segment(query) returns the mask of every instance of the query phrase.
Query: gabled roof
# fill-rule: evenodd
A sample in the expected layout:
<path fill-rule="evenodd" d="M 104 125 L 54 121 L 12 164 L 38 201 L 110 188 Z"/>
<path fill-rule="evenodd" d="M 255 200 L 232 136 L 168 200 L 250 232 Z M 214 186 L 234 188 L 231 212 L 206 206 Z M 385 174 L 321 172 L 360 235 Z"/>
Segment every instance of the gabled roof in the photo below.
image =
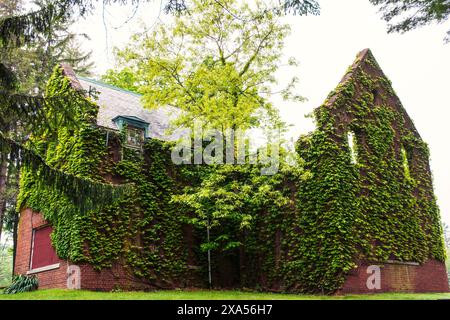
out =
<path fill-rule="evenodd" d="M 337 87 L 329 96 L 324 105 L 327 108 L 344 109 L 352 108 L 352 104 L 356 102 L 355 98 L 364 94 L 365 87 L 359 78 L 363 73 L 366 78 L 365 81 L 370 81 L 380 88 L 382 95 L 386 101 L 387 105 L 397 112 L 401 114 L 405 122 L 405 124 L 416 136 L 420 138 L 420 136 L 413 122 L 406 111 L 392 86 L 391 82 L 385 74 L 376 60 L 370 49 L 365 49 L 358 53 L 354 62 L 349 68 Z M 339 99 L 349 94 L 347 84 L 352 83 L 356 84 L 355 92 L 351 92 L 350 103 L 343 105 L 339 104 Z M 379 101 L 375 101 L 375 105 L 382 103 Z"/>
<path fill-rule="evenodd" d="M 175 130 L 173 134 L 169 135 L 167 134 L 171 121 L 179 115 L 180 111 L 172 107 L 162 107 L 152 110 L 144 108 L 141 101 L 142 95 L 126 90 L 95 80 L 75 75 L 71 67 L 67 65 L 62 65 L 65 74 L 71 81 L 74 88 L 79 89 L 83 89 L 89 92 L 94 90 L 98 93 L 96 101 L 99 106 L 99 110 L 97 118 L 97 123 L 99 126 L 114 130 L 119 129 L 113 119 L 119 116 L 133 117 L 145 122 L 149 123 L 149 137 L 161 140 L 170 141 L 179 139 L 186 131 L 179 129 Z"/>

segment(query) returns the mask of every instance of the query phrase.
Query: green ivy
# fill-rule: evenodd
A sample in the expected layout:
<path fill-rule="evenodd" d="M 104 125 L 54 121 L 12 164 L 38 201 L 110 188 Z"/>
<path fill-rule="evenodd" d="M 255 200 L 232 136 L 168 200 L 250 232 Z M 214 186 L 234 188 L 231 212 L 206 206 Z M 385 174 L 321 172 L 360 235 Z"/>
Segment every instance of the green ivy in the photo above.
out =
<path fill-rule="evenodd" d="M 362 262 L 384 263 L 388 260 L 413 261 L 423 263 L 429 259 L 446 260 L 439 212 L 434 195 L 431 175 L 428 164 L 429 152 L 404 111 L 389 82 L 380 70 L 370 51 L 365 58 L 349 70 L 349 75 L 329 97 L 325 104 L 314 111 L 318 129 L 299 140 L 298 149 L 313 177 L 299 186 L 297 206 L 299 214 L 295 224 L 299 227 L 299 236 L 293 244 L 293 259 L 287 263 L 287 285 L 297 286 L 300 291 L 317 292 L 332 292 L 341 287 L 347 273 Z M 347 136 L 350 131 L 356 136 L 357 163 L 353 165 Z M 401 149 L 406 150 L 408 161 L 407 171 Z"/>
<path fill-rule="evenodd" d="M 239 282 L 241 286 L 299 292 L 334 292 L 342 286 L 348 273 L 363 262 L 385 263 L 389 259 L 424 262 L 429 259 L 446 260 L 438 207 L 434 198 L 428 148 L 417 133 L 370 52 L 365 59 L 349 70 L 349 75 L 314 113 L 318 129 L 299 140 L 297 148 L 302 162 L 293 170 L 282 170 L 273 177 L 262 177 L 258 166 L 174 166 L 170 158 L 171 144 L 149 139 L 141 151 L 124 147 L 124 133 L 107 132 L 94 124 L 99 107 L 88 98 L 73 112 L 79 126 L 61 128 L 56 137 L 44 135 L 31 138 L 31 145 L 52 167 L 95 181 L 133 184 L 129 192 L 109 205 L 97 210 L 82 211 L 64 193 L 46 184 L 39 172 L 23 167 L 18 208 L 28 207 L 40 212 L 53 226 L 52 240 L 59 257 L 78 263 L 89 263 L 98 269 L 107 268 L 119 263 L 149 286 L 162 288 L 192 285 L 190 279 L 197 275 L 194 285 L 205 283 L 207 267 L 206 256 L 200 249 L 213 249 L 213 268 L 220 268 L 222 258 L 239 262 Z M 63 95 L 72 89 L 61 68 L 57 68 L 48 84 L 47 95 Z M 214 218 L 210 244 L 206 241 L 204 218 L 207 214 Z M 353 162 L 347 139 L 350 130 L 354 133 L 357 162 Z M 193 227 L 192 251 L 187 247 L 184 228 L 189 225 Z M 191 263 L 201 267 L 198 273 L 191 268 Z M 48 112 L 58 117 L 58 112 L 49 108 Z M 120 148 L 120 160 L 116 159 Z"/>
<path fill-rule="evenodd" d="M 31 144 L 52 167 L 95 181 L 107 182 L 108 177 L 119 177 L 122 182 L 131 182 L 134 186 L 129 193 L 100 210 L 83 212 L 62 192 L 45 184 L 39 173 L 31 170 L 25 166 L 22 170 L 21 187 L 19 198 L 19 208 L 28 207 L 43 214 L 44 218 L 53 225 L 52 241 L 59 257 L 78 263 L 90 263 L 97 269 L 107 268 L 116 263 L 128 266 L 132 275 L 142 278 L 142 281 L 155 286 L 170 287 L 183 282 L 186 265 L 186 256 L 181 225 L 184 223 L 183 216 L 170 201 L 175 185 L 171 172 L 170 149 L 158 140 L 151 140 L 146 143 L 142 152 L 122 147 L 122 159 L 117 162 L 112 162 L 114 146 L 121 146 L 124 133 L 109 133 L 107 146 L 107 132 L 95 125 L 98 105 L 84 101 L 74 113 L 78 126 L 60 128 L 56 137 L 43 135 L 38 137 L 33 137 Z M 74 90 L 60 68 L 56 68 L 47 86 L 47 95 L 57 94 L 61 95 L 70 90 Z M 49 113 L 57 111 L 49 109 Z"/>

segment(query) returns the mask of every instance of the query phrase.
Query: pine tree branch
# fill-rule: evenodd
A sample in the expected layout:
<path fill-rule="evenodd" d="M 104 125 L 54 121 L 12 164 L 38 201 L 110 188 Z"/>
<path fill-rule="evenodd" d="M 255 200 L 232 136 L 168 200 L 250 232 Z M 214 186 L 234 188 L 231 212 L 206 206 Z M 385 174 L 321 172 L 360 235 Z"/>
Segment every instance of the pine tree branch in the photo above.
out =
<path fill-rule="evenodd" d="M 74 10 L 78 11 L 80 15 L 84 15 L 88 10 L 92 8 L 92 0 L 56 0 L 41 9 L 24 14 L 15 16 L 11 16 L 0 19 L 0 44 L 4 47 L 19 47 L 37 40 L 40 34 L 47 32 L 50 28 L 52 19 L 56 17 L 62 20 L 68 20 L 74 14 Z"/>
<path fill-rule="evenodd" d="M 85 212 L 98 209 L 103 206 L 108 205 L 113 203 L 114 199 L 120 198 L 131 190 L 131 184 L 115 186 L 115 185 L 98 182 L 60 171 L 49 166 L 38 154 L 26 147 L 0 134 L 0 153 L 9 155 L 9 161 L 16 161 L 30 169 L 40 178 L 34 182 L 38 184 L 45 184 L 46 187 L 51 187 L 60 191 L 78 207 L 81 212 Z"/>
<path fill-rule="evenodd" d="M 22 126 L 32 128 L 34 133 L 40 130 L 47 130 L 52 128 L 56 128 L 60 126 L 72 126 L 76 125 L 73 114 L 74 109 L 79 107 L 79 103 L 90 103 L 86 100 L 84 91 L 75 91 L 63 96 L 56 96 L 49 97 L 35 96 L 24 94 L 13 93 L 0 89 L 0 106 L 2 114 L 0 118 L 0 131 L 4 133 L 8 131 L 6 128 L 10 128 L 10 121 Z M 57 109 L 58 112 L 46 112 L 51 109 Z"/>

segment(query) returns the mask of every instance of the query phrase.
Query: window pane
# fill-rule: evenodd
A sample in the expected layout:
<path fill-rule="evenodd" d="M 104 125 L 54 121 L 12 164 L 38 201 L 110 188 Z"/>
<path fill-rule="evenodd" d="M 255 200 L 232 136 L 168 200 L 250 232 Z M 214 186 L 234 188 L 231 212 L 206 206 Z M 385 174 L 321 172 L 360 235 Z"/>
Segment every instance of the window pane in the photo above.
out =
<path fill-rule="evenodd" d="M 144 140 L 144 131 L 145 130 L 136 128 L 130 127 L 128 127 L 127 130 L 127 144 L 134 146 L 140 146 L 143 144 Z"/>

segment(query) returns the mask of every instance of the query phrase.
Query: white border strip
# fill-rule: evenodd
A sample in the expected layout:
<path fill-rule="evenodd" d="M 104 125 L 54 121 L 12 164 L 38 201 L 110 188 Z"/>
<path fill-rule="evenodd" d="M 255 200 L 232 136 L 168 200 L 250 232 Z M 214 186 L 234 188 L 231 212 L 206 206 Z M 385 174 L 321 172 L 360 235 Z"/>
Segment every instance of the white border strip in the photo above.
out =
<path fill-rule="evenodd" d="M 387 260 L 387 263 L 390 264 L 394 264 L 407 265 L 416 266 L 420 266 L 420 263 L 414 262 L 405 262 L 394 260 Z"/>
<path fill-rule="evenodd" d="M 27 273 L 27 275 L 32 274 L 43 272 L 51 270 L 58 269 L 60 267 L 60 263 L 56 263 L 58 264 L 54 264 L 38 268 L 29 270 Z"/>

